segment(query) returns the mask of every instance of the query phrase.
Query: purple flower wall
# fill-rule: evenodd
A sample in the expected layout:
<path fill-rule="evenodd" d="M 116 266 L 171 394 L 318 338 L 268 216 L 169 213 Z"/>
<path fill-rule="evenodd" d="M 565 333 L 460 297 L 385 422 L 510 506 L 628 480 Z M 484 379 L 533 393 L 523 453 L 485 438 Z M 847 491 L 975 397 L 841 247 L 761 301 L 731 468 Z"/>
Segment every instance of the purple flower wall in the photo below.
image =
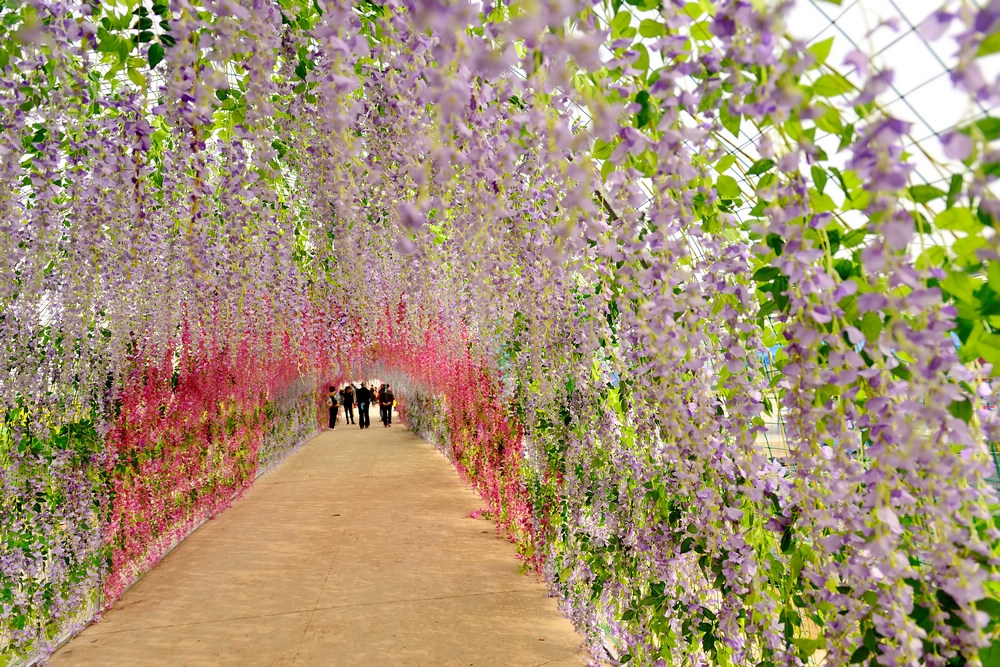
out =
<path fill-rule="evenodd" d="M 316 409 L 321 393 L 314 382 L 300 376 L 297 360 L 285 359 L 264 364 L 244 356 L 234 359 L 205 349 L 181 355 L 175 370 L 170 354 L 158 364 L 149 361 L 120 392 L 116 405 L 118 420 L 104 438 L 99 435 L 92 420 L 81 420 L 39 431 L 30 429 L 31 416 L 23 410 L 10 412 L 0 428 L 0 528 L 5 539 L 0 545 L 0 646 L 5 660 L 14 663 L 46 657 L 57 644 L 95 618 L 200 523 L 224 509 L 250 485 L 259 472 L 275 464 L 316 432 L 325 416 Z"/>
<path fill-rule="evenodd" d="M 52 430 L 47 439 L 30 433 L 21 435 L 17 443 L 12 442 L 12 430 L 23 424 L 23 416 L 15 413 L 8 416 L 0 440 L 0 455 L 2 459 L 0 495 L 0 528 L 5 539 L 0 549 L 0 613 L 0 646 L 7 661 L 23 658 L 47 647 L 54 636 L 82 627 L 100 608 L 100 580 L 103 567 L 102 507 L 107 503 L 101 471 L 101 442 L 91 423 L 76 422 Z"/>

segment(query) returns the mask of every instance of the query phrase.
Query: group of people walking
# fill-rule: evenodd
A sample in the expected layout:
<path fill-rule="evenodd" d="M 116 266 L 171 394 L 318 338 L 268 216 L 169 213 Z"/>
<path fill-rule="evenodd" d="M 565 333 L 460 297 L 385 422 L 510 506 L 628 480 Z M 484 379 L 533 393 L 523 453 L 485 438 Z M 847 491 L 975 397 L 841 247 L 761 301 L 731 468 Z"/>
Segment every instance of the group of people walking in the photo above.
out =
<path fill-rule="evenodd" d="M 348 383 L 338 391 L 335 386 L 330 386 L 328 399 L 329 415 L 329 428 L 334 429 L 338 420 L 340 406 L 344 407 L 345 423 L 355 424 L 354 408 L 357 404 L 358 414 L 357 423 L 361 429 L 370 427 L 369 409 L 372 402 L 376 402 L 380 410 L 380 417 L 384 427 L 390 427 L 392 423 L 392 410 L 395 402 L 395 398 L 390 385 L 386 383 L 382 384 L 377 391 L 373 387 L 369 388 L 366 382 L 361 382 L 360 387 L 355 388 L 353 383 Z"/>

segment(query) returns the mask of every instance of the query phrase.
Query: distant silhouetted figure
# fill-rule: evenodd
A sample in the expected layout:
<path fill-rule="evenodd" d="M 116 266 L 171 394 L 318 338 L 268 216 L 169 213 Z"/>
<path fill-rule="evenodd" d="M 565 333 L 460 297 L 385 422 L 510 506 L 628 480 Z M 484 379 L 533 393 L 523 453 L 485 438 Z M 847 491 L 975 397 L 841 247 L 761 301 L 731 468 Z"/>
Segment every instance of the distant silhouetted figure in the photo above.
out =
<path fill-rule="evenodd" d="M 383 382 L 379 387 L 373 400 L 378 404 L 379 408 L 380 420 L 383 424 L 384 427 L 387 426 L 385 418 L 384 411 L 382 404 L 382 397 L 386 386 Z"/>
<path fill-rule="evenodd" d="M 337 421 L 339 407 L 339 398 L 335 386 L 330 386 L 328 399 L 329 415 L 329 428 L 334 429 Z"/>
<path fill-rule="evenodd" d="M 394 395 L 389 384 L 384 384 L 379 394 L 379 401 L 382 421 L 385 427 L 390 427 L 392 424 L 392 409 L 394 401 Z"/>
<path fill-rule="evenodd" d="M 363 429 L 370 426 L 369 409 L 369 405 L 372 397 L 372 393 L 368 388 L 365 382 L 361 382 L 361 386 L 356 392 L 356 397 L 358 409 L 358 417 L 359 427 Z"/>
<path fill-rule="evenodd" d="M 355 392 L 352 384 L 348 384 L 340 391 L 341 403 L 343 405 L 345 417 L 345 423 L 355 424 L 354 415 Z"/>

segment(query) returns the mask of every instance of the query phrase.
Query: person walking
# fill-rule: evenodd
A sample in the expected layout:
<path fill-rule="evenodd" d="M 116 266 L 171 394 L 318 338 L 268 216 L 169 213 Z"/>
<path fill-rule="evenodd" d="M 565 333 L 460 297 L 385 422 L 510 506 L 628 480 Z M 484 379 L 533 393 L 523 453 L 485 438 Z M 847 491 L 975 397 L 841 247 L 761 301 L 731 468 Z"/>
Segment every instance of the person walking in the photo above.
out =
<path fill-rule="evenodd" d="M 384 383 L 379 386 L 377 393 L 377 402 L 379 407 L 380 419 L 384 427 L 387 427 L 385 416 L 385 412 L 383 402 L 383 396 L 385 389 L 385 385 Z"/>
<path fill-rule="evenodd" d="M 334 429 L 336 425 L 339 408 L 339 397 L 334 385 L 329 387 L 328 403 L 329 411 L 329 428 Z"/>
<path fill-rule="evenodd" d="M 345 417 L 345 423 L 355 424 L 354 414 L 355 392 L 352 384 L 348 383 L 340 392 L 341 400 L 341 404 L 343 405 Z"/>
<path fill-rule="evenodd" d="M 363 429 L 370 426 L 369 410 L 369 406 L 372 396 L 372 392 L 368 388 L 365 382 L 361 382 L 361 386 L 356 392 L 356 399 L 358 410 L 358 417 L 359 427 Z"/>
<path fill-rule="evenodd" d="M 391 427 L 392 423 L 392 412 L 394 401 L 394 395 L 389 384 L 383 385 L 383 389 L 380 395 L 380 406 L 382 410 L 383 424 L 384 422 L 385 427 Z"/>

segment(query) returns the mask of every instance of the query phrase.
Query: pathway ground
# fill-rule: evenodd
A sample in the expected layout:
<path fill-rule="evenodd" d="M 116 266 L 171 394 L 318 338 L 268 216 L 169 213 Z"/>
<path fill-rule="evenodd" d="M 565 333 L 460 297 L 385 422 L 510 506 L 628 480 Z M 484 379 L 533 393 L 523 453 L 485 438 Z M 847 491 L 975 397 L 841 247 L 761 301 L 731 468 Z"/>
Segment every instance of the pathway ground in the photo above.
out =
<path fill-rule="evenodd" d="M 483 502 L 461 482 L 451 464 L 431 446 L 397 424 L 388 430 L 376 422 L 370 430 L 342 424 L 308 442 L 217 518 L 203 525 L 141 580 L 112 609 L 53 656 L 50 665 L 538 665 L 583 665 L 580 639 L 535 577 L 520 573 L 513 546 L 498 537 L 490 521 L 468 518 Z"/>

